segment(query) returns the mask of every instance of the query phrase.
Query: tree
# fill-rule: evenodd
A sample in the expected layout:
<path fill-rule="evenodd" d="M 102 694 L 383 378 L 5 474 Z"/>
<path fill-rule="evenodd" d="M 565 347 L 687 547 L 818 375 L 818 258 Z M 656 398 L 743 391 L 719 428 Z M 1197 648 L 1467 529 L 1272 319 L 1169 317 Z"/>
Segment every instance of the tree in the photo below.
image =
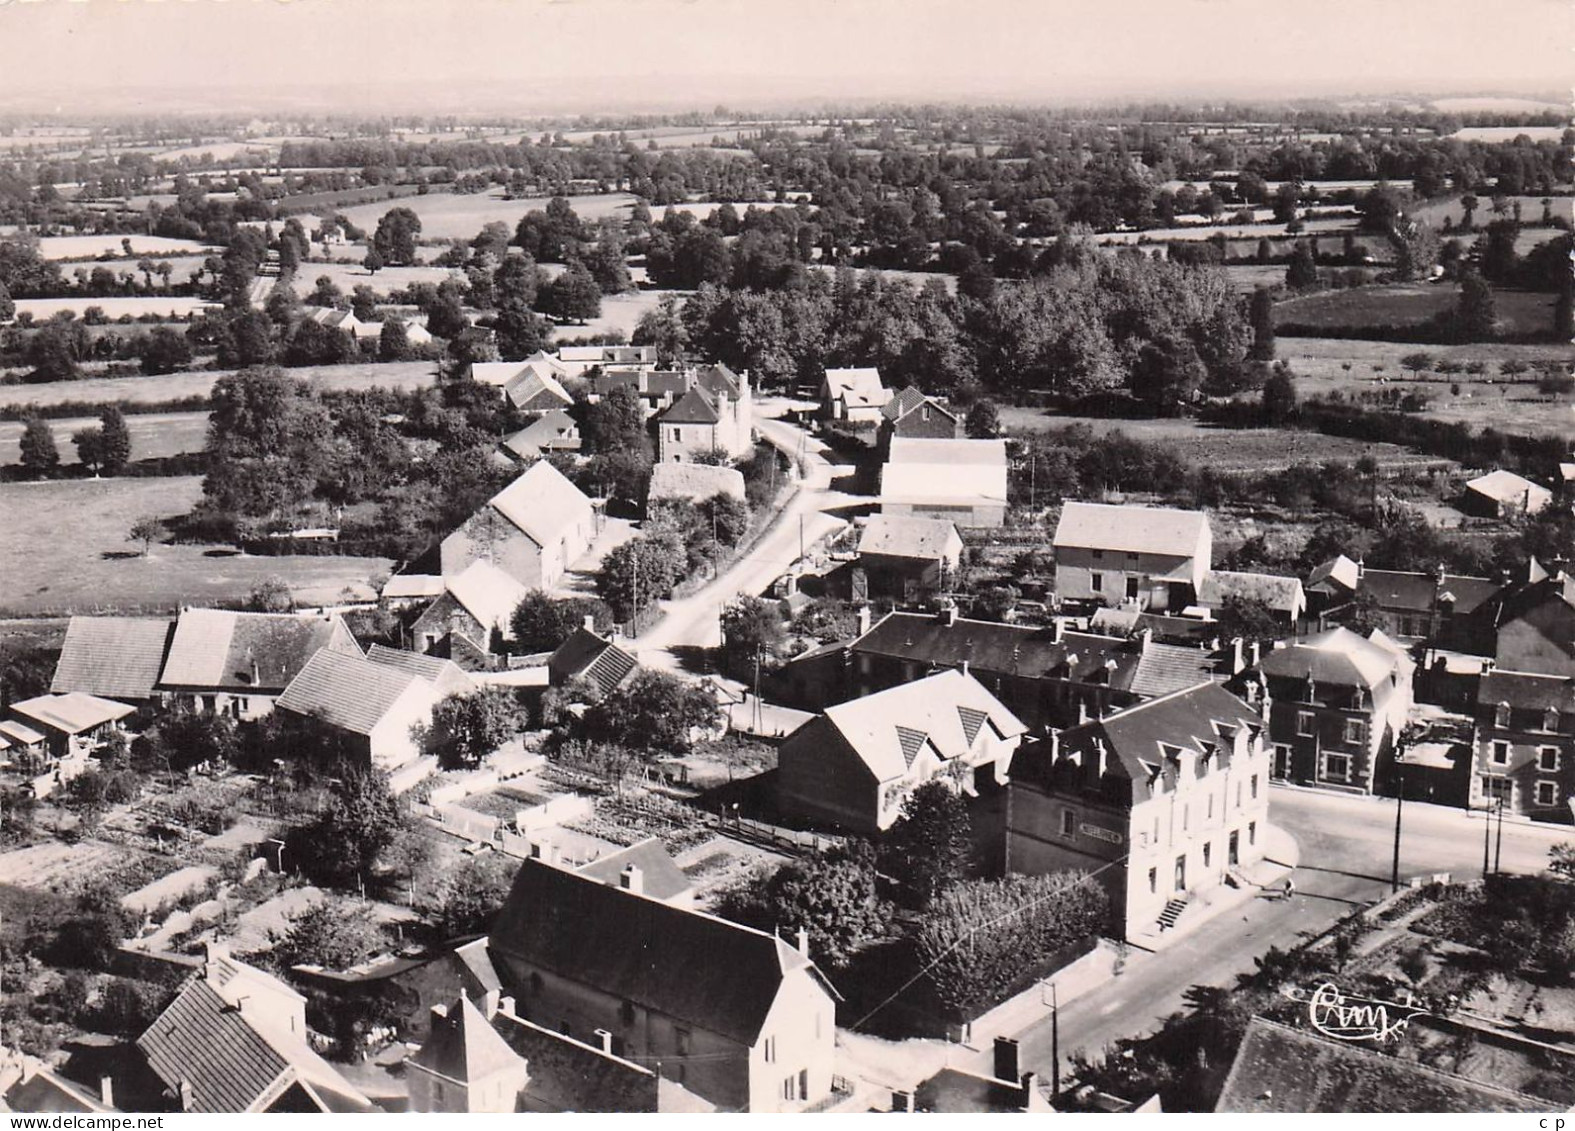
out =
<path fill-rule="evenodd" d="M 1228 639 L 1240 639 L 1246 642 L 1265 642 L 1275 640 L 1286 634 L 1281 619 L 1269 605 L 1259 598 L 1231 595 L 1225 599 L 1217 616 L 1220 632 Z"/>
<path fill-rule="evenodd" d="M 0 323 L 8 322 L 15 317 L 15 303 L 4 283 L 0 281 Z"/>
<path fill-rule="evenodd" d="M 412 348 L 409 342 L 406 326 L 401 319 L 391 317 L 385 321 L 379 334 L 378 353 L 379 361 L 387 362 L 408 360 L 411 355 Z"/>
<path fill-rule="evenodd" d="M 1248 356 L 1251 360 L 1267 362 L 1273 360 L 1276 354 L 1276 341 L 1273 310 L 1274 303 L 1272 294 L 1267 288 L 1259 287 L 1254 290 L 1250 304 L 1250 320 L 1253 336 Z"/>
<path fill-rule="evenodd" d="M 656 308 L 647 311 L 642 315 L 630 338 L 633 345 L 651 345 L 657 348 L 659 366 L 670 368 L 676 366 L 683 355 L 687 340 L 687 334 L 680 312 L 680 304 L 676 295 L 665 294 Z"/>
<path fill-rule="evenodd" d="M 1422 351 L 1408 352 L 1400 358 L 1400 366 L 1416 376 L 1433 368 L 1437 361 L 1431 354 Z"/>
<path fill-rule="evenodd" d="M 661 671 L 642 670 L 586 712 L 584 719 L 585 734 L 589 740 L 623 745 L 650 755 L 688 753 L 696 732 L 715 728 L 720 712 L 714 698 L 704 687 Z"/>
<path fill-rule="evenodd" d="M 1002 429 L 999 412 L 993 400 L 981 399 L 972 404 L 965 421 L 965 433 L 971 439 L 993 439 L 1001 435 Z"/>
<path fill-rule="evenodd" d="M 643 450 L 646 445 L 646 430 L 643 406 L 637 393 L 627 385 L 619 384 L 607 391 L 589 410 L 586 420 L 585 438 L 590 451 L 595 454 Z"/>
<path fill-rule="evenodd" d="M 1273 366 L 1261 392 L 1261 406 L 1265 421 L 1272 426 L 1280 426 L 1295 416 L 1298 400 L 1294 374 L 1288 364 L 1282 361 Z"/>
<path fill-rule="evenodd" d="M 323 275 L 316 280 L 314 288 L 308 295 L 305 300 L 308 305 L 329 308 L 337 308 L 344 297 L 341 288 L 336 284 L 331 276 Z"/>
<path fill-rule="evenodd" d="M 621 544 L 607 554 L 597 581 L 599 595 L 612 609 L 619 622 L 629 622 L 656 601 L 668 597 L 686 563 L 685 548 L 675 535 L 650 533 Z"/>
<path fill-rule="evenodd" d="M 465 769 L 477 767 L 483 759 L 519 733 L 527 722 L 527 713 L 513 692 L 505 687 L 489 686 L 468 694 L 451 696 L 437 703 L 433 708 L 430 741 L 445 769 Z"/>
<path fill-rule="evenodd" d="M 1555 875 L 1568 880 L 1575 880 L 1575 842 L 1568 842 L 1552 846 L 1549 851 L 1550 859 L 1548 871 Z"/>
<path fill-rule="evenodd" d="M 31 369 L 27 379 L 31 382 L 50 382 L 78 379 L 81 375 L 80 363 L 89 347 L 87 331 L 80 323 L 52 320 L 34 332 L 26 347 L 26 357 Z"/>
<path fill-rule="evenodd" d="M 507 898 L 517 867 L 514 861 L 501 853 L 487 852 L 468 858 L 461 865 L 444 876 L 436 918 L 440 934 L 447 939 L 459 938 L 486 931 Z"/>
<path fill-rule="evenodd" d="M 20 466 L 29 477 L 41 478 L 53 474 L 59 466 L 60 458 L 53 431 L 45 421 L 37 417 L 31 417 L 25 423 L 20 442 Z"/>
<path fill-rule="evenodd" d="M 163 522 L 155 516 L 142 516 L 132 526 L 128 534 L 128 541 L 140 543 L 142 547 L 142 557 L 147 558 L 152 543 L 163 540 L 168 532 Z"/>
<path fill-rule="evenodd" d="M 774 604 L 756 596 L 742 595 L 729 604 L 723 611 L 721 618 L 723 669 L 735 678 L 748 680 L 757 661 L 769 664 L 775 660 L 785 639 L 781 618 Z"/>
<path fill-rule="evenodd" d="M 1455 334 L 1460 340 L 1471 341 L 1490 340 L 1495 336 L 1497 322 L 1496 309 L 1492 288 L 1479 273 L 1472 271 L 1463 277 L 1453 320 Z"/>
<path fill-rule="evenodd" d="M 191 364 L 194 354 L 186 336 L 169 327 L 160 326 L 154 328 L 143 347 L 139 366 L 146 375 L 157 375 L 183 370 Z"/>
<path fill-rule="evenodd" d="M 97 477 L 103 461 L 103 431 L 101 427 L 94 426 L 77 430 L 72 436 L 72 442 L 78 452 L 78 461 L 93 475 Z"/>
<path fill-rule="evenodd" d="M 773 933 L 806 931 L 809 951 L 816 962 L 833 970 L 843 969 L 862 945 L 885 934 L 890 914 L 878 893 L 876 872 L 865 852 L 835 850 L 794 860 L 771 873 L 756 873 L 720 895 L 717 911 L 724 918 Z"/>
<path fill-rule="evenodd" d="M 267 365 L 278 355 L 274 324 L 262 311 L 246 310 L 229 318 L 217 336 L 217 359 L 220 366 L 227 368 L 245 368 Z"/>
<path fill-rule="evenodd" d="M 386 265 L 383 255 L 375 246 L 368 250 L 362 261 L 362 265 L 367 271 L 369 275 L 373 276 Z"/>
<path fill-rule="evenodd" d="M 601 291 L 592 275 L 581 263 L 575 262 L 541 289 L 537 305 L 541 312 L 559 320 L 582 324 L 601 315 Z"/>
<path fill-rule="evenodd" d="M 277 575 L 271 575 L 259 581 L 249 592 L 244 605 L 248 611 L 277 613 L 293 611 L 295 606 L 293 590 L 287 580 Z"/>
<path fill-rule="evenodd" d="M 111 405 L 101 411 L 99 428 L 101 432 L 101 461 L 103 474 L 118 475 L 129 465 L 131 456 L 131 437 L 125 418 L 119 407 Z"/>
<path fill-rule="evenodd" d="M 369 285 L 359 284 L 353 287 L 351 303 L 351 312 L 356 319 L 363 322 L 373 322 L 377 320 L 377 294 Z"/>
<path fill-rule="evenodd" d="M 518 649 L 525 654 L 553 651 L 586 622 L 588 616 L 598 632 L 606 632 L 613 623 L 612 610 L 602 601 L 592 597 L 554 598 L 542 590 L 534 590 L 527 594 L 514 611 L 511 618 L 511 627 Z"/>
<path fill-rule="evenodd" d="M 1302 290 L 1318 286 L 1318 275 L 1316 263 L 1310 245 L 1305 241 L 1298 241 L 1293 250 L 1286 273 L 1286 286 L 1293 290 Z"/>
<path fill-rule="evenodd" d="M 150 769 L 179 772 L 204 764 L 226 766 L 235 763 L 240 750 L 239 735 L 235 721 L 224 714 L 180 708 L 161 714 L 155 726 L 143 735 L 132 751 L 138 765 Z"/>
<path fill-rule="evenodd" d="M 316 903 L 292 919 L 286 932 L 276 940 L 271 953 L 271 962 L 283 973 L 297 966 L 316 966 L 333 971 L 342 971 L 366 961 L 387 949 L 388 940 L 383 930 L 373 917 L 371 904 L 361 901 L 352 902 L 330 897 Z"/>
<path fill-rule="evenodd" d="M 1562 341 L 1569 341 L 1575 337 L 1575 284 L 1567 279 L 1557 291 L 1553 315 L 1553 334 Z"/>
<path fill-rule="evenodd" d="M 956 790 L 943 781 L 930 781 L 914 789 L 905 802 L 902 815 L 879 844 L 881 870 L 895 880 L 909 903 L 923 909 L 939 893 L 966 877 L 971 846 L 971 823 L 966 803 Z"/>
<path fill-rule="evenodd" d="M 1193 400 L 1207 375 L 1207 371 L 1192 343 L 1178 335 L 1166 334 L 1157 340 L 1146 342 L 1140 349 L 1131 374 L 1131 389 L 1134 396 L 1148 404 L 1153 411 L 1162 415 L 1172 415 Z"/>
<path fill-rule="evenodd" d="M 396 796 L 392 792 L 386 772 L 343 762 L 335 767 L 326 808 L 311 824 L 295 830 L 287 850 L 311 878 L 336 886 L 346 886 L 364 880 L 375 871 L 409 819 Z"/>
<path fill-rule="evenodd" d="M 422 229 L 420 217 L 407 207 L 397 207 L 385 213 L 379 223 L 373 238 L 372 246 L 385 263 L 391 265 L 410 265 L 416 257 L 416 241 Z"/>

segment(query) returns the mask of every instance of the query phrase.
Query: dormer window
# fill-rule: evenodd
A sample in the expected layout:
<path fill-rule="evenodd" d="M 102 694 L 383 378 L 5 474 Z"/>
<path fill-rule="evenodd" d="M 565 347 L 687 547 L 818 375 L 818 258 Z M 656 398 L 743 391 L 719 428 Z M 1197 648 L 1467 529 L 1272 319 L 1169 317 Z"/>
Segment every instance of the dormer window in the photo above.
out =
<path fill-rule="evenodd" d="M 1497 727 L 1506 728 L 1510 725 L 1511 717 L 1510 707 L 1505 703 L 1501 703 L 1496 706 L 1495 711 L 1494 722 Z"/>
<path fill-rule="evenodd" d="M 1550 708 L 1544 712 L 1543 723 L 1543 730 L 1550 732 L 1555 732 L 1559 729 L 1560 719 L 1560 714 L 1558 710 L 1554 708 Z"/>

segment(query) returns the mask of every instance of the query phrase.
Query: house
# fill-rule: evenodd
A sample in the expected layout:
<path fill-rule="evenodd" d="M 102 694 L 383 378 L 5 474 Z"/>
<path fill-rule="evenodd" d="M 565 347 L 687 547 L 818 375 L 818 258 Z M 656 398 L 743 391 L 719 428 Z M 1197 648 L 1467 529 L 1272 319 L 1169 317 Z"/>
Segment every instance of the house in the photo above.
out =
<path fill-rule="evenodd" d="M 683 395 L 657 416 L 658 463 L 690 463 L 713 452 L 725 452 L 729 458 L 743 457 L 751 448 L 753 437 L 753 403 L 748 374 L 736 375 L 724 366 L 716 365 L 694 370 L 691 385 Z"/>
<path fill-rule="evenodd" d="M 1412 679 L 1415 666 L 1405 651 L 1377 632 L 1367 639 L 1341 626 L 1269 651 L 1247 678 L 1259 680 L 1269 699 L 1268 728 L 1273 751 L 1274 779 L 1364 793 L 1378 792 L 1393 769 L 1391 760 L 1413 704 Z"/>
<path fill-rule="evenodd" d="M 47 768 L 51 761 L 48 751 L 46 734 L 18 720 L 0 718 L 0 763 L 27 772 L 36 773 Z"/>
<path fill-rule="evenodd" d="M 695 888 L 692 880 L 679 868 L 658 837 L 653 836 L 579 866 L 577 872 L 607 885 L 641 892 L 651 898 L 680 907 L 693 907 Z"/>
<path fill-rule="evenodd" d="M 1029 728 L 975 678 L 963 671 L 949 670 L 834 706 L 803 724 L 783 741 L 778 758 L 778 803 L 784 812 L 834 826 L 864 832 L 885 831 L 901 816 L 905 800 L 912 790 L 931 780 L 943 779 L 970 795 L 1006 783 L 1013 755 Z"/>
<path fill-rule="evenodd" d="M 1228 601 L 1260 601 L 1276 614 L 1279 621 L 1287 628 L 1294 628 L 1306 613 L 1307 599 L 1300 580 L 1293 577 L 1247 572 L 1211 570 L 1204 577 L 1197 593 L 1197 604 L 1216 613 L 1224 608 Z"/>
<path fill-rule="evenodd" d="M 226 713 L 240 719 L 254 719 L 268 713 L 283 690 L 317 652 L 324 648 L 360 654 L 358 643 L 338 615 L 278 614 L 187 608 L 178 617 L 158 689 L 171 701 L 200 711 Z"/>
<path fill-rule="evenodd" d="M 1495 1084 L 1449 1073 L 1408 1057 L 1391 1055 L 1254 1016 L 1248 1023 L 1214 1109 L 1223 1113 L 1348 1113 L 1483 1114 L 1491 1112 L 1561 1112 L 1566 1106 L 1508 1090 Z"/>
<path fill-rule="evenodd" d="M 940 400 L 927 396 L 911 385 L 891 397 L 880 410 L 879 443 L 883 451 L 888 449 L 892 437 L 950 439 L 962 438 L 963 423 L 960 417 Z"/>
<path fill-rule="evenodd" d="M 1066 631 L 1064 620 L 1047 627 L 1005 624 L 959 617 L 954 607 L 932 614 L 893 612 L 849 641 L 824 646 L 794 659 L 783 669 L 789 701 L 811 710 L 913 681 L 936 671 L 964 668 L 1033 729 L 1072 725 L 1217 676 L 1218 660 L 1202 649 L 1160 644 L 1143 632 L 1129 638 Z"/>
<path fill-rule="evenodd" d="M 1488 603 L 1485 611 L 1491 618 L 1493 637 L 1491 652 L 1497 668 L 1575 678 L 1575 579 L 1562 571 L 1549 575 L 1533 560 L 1524 579 L 1503 589 Z"/>
<path fill-rule="evenodd" d="M 1019 753 L 1008 792 L 1006 870 L 1034 875 L 1075 869 L 1093 872 L 1109 893 L 1116 937 L 1149 936 L 1173 924 L 1192 898 L 1223 883 L 1228 875 L 1263 859 L 1271 768 L 1263 714 L 1218 684 L 1208 683 L 1166 695 L 1060 733 Z"/>
<path fill-rule="evenodd" d="M 468 694 L 476 690 L 478 685 L 470 675 L 450 660 L 406 650 L 391 648 L 381 644 L 372 644 L 367 652 L 367 660 L 420 678 L 431 686 L 439 699 L 451 696 Z"/>
<path fill-rule="evenodd" d="M 892 438 L 880 481 L 881 514 L 949 519 L 963 526 L 999 526 L 1004 522 L 1008 496 L 1008 467 L 1005 440 Z"/>
<path fill-rule="evenodd" d="M 361 337 L 364 325 L 350 310 L 330 307 L 308 306 L 303 309 L 303 316 L 331 330 L 339 331 L 357 339 Z"/>
<path fill-rule="evenodd" d="M 505 438 L 499 445 L 504 452 L 519 462 L 529 462 L 551 453 L 576 453 L 582 448 L 582 438 L 578 423 L 562 409 L 554 408 L 541 416 L 529 425 Z"/>
<path fill-rule="evenodd" d="M 630 390 L 638 399 L 647 418 L 671 406 L 694 386 L 694 370 L 666 370 L 618 367 L 605 369 L 585 378 L 586 400 L 593 405 L 613 390 L 620 387 Z"/>
<path fill-rule="evenodd" d="M 599 1042 L 610 1054 L 647 1067 L 721 1109 L 760 1112 L 801 1111 L 830 1094 L 835 1040 L 835 992 L 804 951 L 768 934 L 533 860 L 523 863 L 490 935 L 492 955 L 521 1019 L 586 1043 Z"/>
<path fill-rule="evenodd" d="M 325 649 L 315 654 L 280 696 L 277 705 L 280 710 L 319 721 L 340 731 L 346 738 L 345 746 L 370 766 L 382 770 L 394 770 L 415 760 L 422 754 L 421 733 L 431 725 L 433 707 L 439 698 L 434 683 L 399 668 L 361 656 Z"/>
<path fill-rule="evenodd" d="M 441 572 L 445 578 L 453 578 L 479 559 L 489 561 L 528 589 L 549 589 L 557 585 L 571 564 L 588 550 L 594 535 L 594 512 L 590 499 L 550 463 L 540 460 L 500 491 L 458 529 L 444 538 L 440 546 Z"/>
<path fill-rule="evenodd" d="M 919 1084 L 913 1093 L 897 1092 L 893 1095 L 892 1111 L 913 1111 L 943 1114 L 986 1114 L 1031 1113 L 1046 1115 L 1053 1111 L 1035 1072 L 1021 1072 L 1018 1041 L 1010 1038 L 995 1037 L 992 1075 L 948 1066 Z"/>
<path fill-rule="evenodd" d="M 1534 515 L 1546 508 L 1554 498 L 1551 491 L 1513 472 L 1499 469 L 1466 482 L 1462 507 L 1467 513 L 1485 517 L 1500 518 Z"/>
<path fill-rule="evenodd" d="M 868 368 L 827 368 L 820 388 L 821 414 L 824 419 L 859 424 L 878 425 L 882 418 L 881 410 L 892 398 L 893 393 L 882 384 L 878 369 Z"/>
<path fill-rule="evenodd" d="M 108 617 L 73 616 L 69 623 L 49 691 L 59 694 L 78 692 L 142 706 L 153 704 L 176 622 L 168 618 Z"/>
<path fill-rule="evenodd" d="M 1489 668 L 1480 678 L 1474 715 L 1473 752 L 1474 769 L 1468 802 L 1472 807 L 1499 807 L 1511 814 L 1540 820 L 1566 822 L 1572 818 L 1571 800 L 1575 798 L 1575 683 L 1567 676 Z"/>
<path fill-rule="evenodd" d="M 388 579 L 380 594 L 380 602 L 387 608 L 402 609 L 434 600 L 443 594 L 445 588 L 443 578 L 435 574 L 396 574 Z"/>
<path fill-rule="evenodd" d="M 405 1063 L 412 1112 L 509 1114 L 517 1111 L 530 1077 L 527 1061 L 501 1037 L 487 1017 L 463 994 L 451 1004 L 433 1006 L 428 1038 Z"/>
<path fill-rule="evenodd" d="M 1389 637 L 1407 642 L 1426 640 L 1434 646 L 1476 654 L 1492 652 L 1493 629 L 1486 606 L 1503 588 L 1502 581 L 1447 573 L 1441 567 L 1432 573 L 1375 570 L 1340 554 L 1311 571 L 1306 588 L 1310 609 L 1324 628 L 1336 622 L 1354 600 L 1372 603 L 1380 619 L 1382 631 Z"/>
<path fill-rule="evenodd" d="M 954 524 L 947 520 L 878 514 L 867 519 L 858 544 L 858 567 L 865 574 L 868 597 L 889 597 L 902 601 L 911 601 L 946 588 L 957 575 L 963 544 Z"/>
<path fill-rule="evenodd" d="M 512 405 L 521 411 L 545 413 L 557 409 L 564 409 L 573 405 L 573 398 L 560 384 L 553 367 L 544 361 L 521 362 L 476 362 L 471 365 L 471 378 L 477 382 L 501 389 Z"/>
<path fill-rule="evenodd" d="M 1211 566 L 1212 536 L 1207 515 L 1198 511 L 1071 502 L 1065 503 L 1053 538 L 1056 594 L 1059 601 L 1098 605 L 1133 603 L 1142 611 L 1180 611 L 1193 602 Z"/>
<path fill-rule="evenodd" d="M 411 639 L 418 651 L 443 655 L 469 670 L 490 666 L 495 638 L 508 639 L 512 634 L 512 615 L 529 591 L 523 584 L 491 562 L 476 559 L 455 575 L 445 577 L 445 592 L 417 618 L 410 628 Z"/>
<path fill-rule="evenodd" d="M 406 319 L 394 319 L 403 325 L 407 344 L 414 346 L 421 346 L 430 344 L 435 340 L 424 324 Z M 354 331 L 358 343 L 376 345 L 381 339 L 386 321 L 359 322 Z"/>
<path fill-rule="evenodd" d="M 293 1112 L 370 1112 L 376 1110 L 367 1096 L 311 1048 L 305 1017 L 305 998 L 273 975 L 234 959 L 223 949 L 211 944 L 199 977 L 190 982 L 137 1040 L 135 1045 L 164 1086 L 173 1111 L 206 1113 Z"/>
<path fill-rule="evenodd" d="M 8 709 L 9 714 L 26 726 L 43 735 L 47 755 L 54 760 L 84 759 L 116 725 L 136 711 L 129 705 L 80 692 L 62 694 L 49 694 L 12 703 Z"/>
<path fill-rule="evenodd" d="M 659 361 L 659 352 L 656 346 L 627 346 L 594 345 L 590 346 L 565 346 L 560 348 L 555 360 L 564 371 L 565 376 L 578 377 L 593 368 L 615 366 L 624 369 L 639 371 L 656 369 Z"/>
<path fill-rule="evenodd" d="M 108 1077 L 105 1077 L 99 1094 L 92 1093 L 54 1071 L 48 1063 L 21 1051 L 0 1047 L 0 1112 L 32 1114 L 84 1114 L 116 1112 Z"/>
<path fill-rule="evenodd" d="M 685 500 L 698 503 L 719 495 L 724 495 L 742 502 L 747 501 L 746 486 L 742 473 L 735 468 L 695 463 L 657 463 L 652 467 L 646 505 L 668 500 Z"/>
<path fill-rule="evenodd" d="M 587 702 L 599 702 L 633 675 L 638 667 L 637 657 L 594 631 L 594 617 L 586 616 L 584 625 L 573 632 L 551 655 L 547 663 L 549 686 L 563 687 L 577 681 L 587 697 Z"/>

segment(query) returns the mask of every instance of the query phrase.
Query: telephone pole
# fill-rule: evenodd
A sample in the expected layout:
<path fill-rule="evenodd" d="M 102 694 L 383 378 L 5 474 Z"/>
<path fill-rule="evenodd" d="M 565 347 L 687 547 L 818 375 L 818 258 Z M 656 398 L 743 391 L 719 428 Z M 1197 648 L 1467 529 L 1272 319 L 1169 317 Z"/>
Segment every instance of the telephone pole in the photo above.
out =
<path fill-rule="evenodd" d="M 1391 886 L 1391 893 L 1397 892 L 1399 888 L 1400 854 L 1401 846 L 1402 817 L 1404 797 L 1404 767 L 1397 757 L 1397 800 L 1394 835 Z"/>

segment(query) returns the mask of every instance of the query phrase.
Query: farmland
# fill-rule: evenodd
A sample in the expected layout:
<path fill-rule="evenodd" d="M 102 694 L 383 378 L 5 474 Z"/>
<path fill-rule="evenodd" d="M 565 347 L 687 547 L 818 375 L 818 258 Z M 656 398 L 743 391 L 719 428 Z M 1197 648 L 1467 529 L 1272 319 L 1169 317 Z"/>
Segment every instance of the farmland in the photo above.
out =
<path fill-rule="evenodd" d="M 285 579 L 302 605 L 338 602 L 348 593 L 365 600 L 375 596 L 367 580 L 390 566 L 386 559 L 351 557 L 255 557 L 194 545 L 158 545 L 146 559 L 127 540 L 127 530 L 138 517 L 148 515 L 169 519 L 187 513 L 202 495 L 200 476 L 160 478 L 51 481 L 0 485 L 0 512 L 8 515 L 8 536 L 0 550 L 0 610 L 12 615 L 44 616 L 97 611 L 169 611 L 185 604 L 239 602 L 263 579 L 275 576 Z"/>
<path fill-rule="evenodd" d="M 41 322 L 62 311 L 69 311 L 79 317 L 90 307 L 99 307 L 111 321 L 126 316 L 137 318 L 151 315 L 161 317 L 187 317 L 215 307 L 214 303 L 191 296 L 164 295 L 121 297 L 79 297 L 24 299 L 14 300 L 18 314 L 28 314 Z"/>
<path fill-rule="evenodd" d="M 527 198 L 504 200 L 501 189 L 484 194 L 434 193 L 353 206 L 343 210 L 343 214 L 357 226 L 372 233 L 383 215 L 394 207 L 407 207 L 416 213 L 422 221 L 421 239 L 428 242 L 472 238 L 489 222 L 501 221 L 513 229 L 527 212 L 546 208 L 547 198 Z M 606 217 L 624 218 L 636 199 L 626 192 L 572 196 L 568 200 L 582 220 L 593 221 Z"/>
<path fill-rule="evenodd" d="M 1403 284 L 1325 292 L 1294 298 L 1275 305 L 1276 325 L 1353 332 L 1371 328 L 1419 326 L 1456 305 L 1459 289 L 1455 285 L 1427 284 Z M 1505 335 L 1534 335 L 1548 332 L 1551 327 L 1554 296 L 1547 294 L 1502 290 L 1495 293 L 1496 310 Z"/>
<path fill-rule="evenodd" d="M 377 294 L 383 295 L 421 283 L 439 284 L 452 276 L 464 280 L 464 273 L 441 267 L 424 265 L 385 267 L 372 276 L 359 262 L 366 254 L 364 249 L 356 248 L 357 253 L 351 260 L 328 263 L 309 262 L 301 264 L 293 280 L 293 287 L 302 297 L 312 292 L 319 277 L 327 277 L 348 296 L 359 285 L 370 286 Z"/>
<path fill-rule="evenodd" d="M 130 242 L 132 256 L 201 255 L 220 253 L 222 249 L 209 247 L 198 241 L 138 234 L 123 236 L 106 233 L 102 235 L 59 236 L 40 238 L 39 243 L 40 254 L 45 258 L 55 260 L 93 259 L 106 254 L 118 257 L 125 254 L 123 241 Z"/>
<path fill-rule="evenodd" d="M 205 444 L 208 418 L 205 412 L 187 413 L 134 414 L 126 418 L 132 446 L 133 460 L 157 459 L 201 451 Z M 97 417 L 49 419 L 63 464 L 77 464 L 77 452 L 70 439 L 77 430 L 98 425 Z M 20 438 L 25 425 L 15 421 L 0 421 L 0 466 L 8 466 L 20 460 Z"/>

